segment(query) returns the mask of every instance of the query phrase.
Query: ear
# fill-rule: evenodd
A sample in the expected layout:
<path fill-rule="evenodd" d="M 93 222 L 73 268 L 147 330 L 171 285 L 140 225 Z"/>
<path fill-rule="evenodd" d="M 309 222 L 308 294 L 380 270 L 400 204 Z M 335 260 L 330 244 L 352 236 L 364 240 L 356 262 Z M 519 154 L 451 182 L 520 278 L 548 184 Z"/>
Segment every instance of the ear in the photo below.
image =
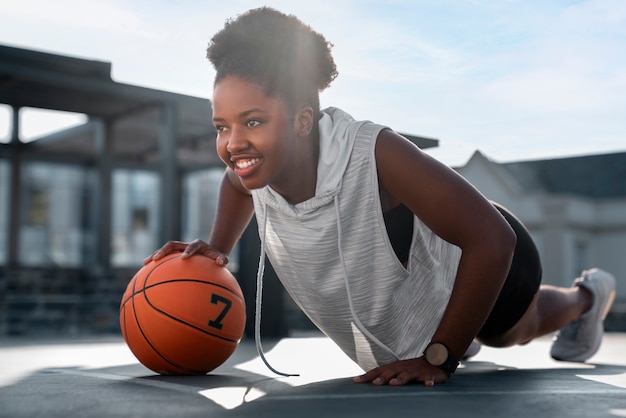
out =
<path fill-rule="evenodd" d="M 297 111 L 295 119 L 295 127 L 298 137 L 307 137 L 311 132 L 313 128 L 314 118 L 314 113 L 312 107 L 308 106 L 303 106 Z"/>

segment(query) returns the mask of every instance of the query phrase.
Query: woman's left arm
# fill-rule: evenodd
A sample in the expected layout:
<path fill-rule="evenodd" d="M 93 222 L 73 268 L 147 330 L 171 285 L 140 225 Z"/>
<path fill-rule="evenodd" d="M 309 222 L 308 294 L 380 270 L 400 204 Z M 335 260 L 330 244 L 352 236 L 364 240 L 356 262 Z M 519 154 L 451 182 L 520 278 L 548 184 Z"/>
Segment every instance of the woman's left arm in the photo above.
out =
<path fill-rule="evenodd" d="M 487 318 L 498 296 L 510 268 L 516 237 L 508 223 L 484 196 L 455 171 L 427 155 L 411 142 L 390 130 L 382 130 L 378 137 L 375 151 L 380 186 L 396 200 L 402 202 L 432 230 L 443 239 L 459 247 L 462 253 L 451 297 L 438 328 L 432 338 L 433 342 L 445 343 L 457 360 L 461 358 Z M 373 370 L 355 379 L 355 381 L 397 385 L 416 380 L 429 385 L 447 380 L 449 375 L 442 370 L 430 365 L 422 358 L 393 363 Z"/>

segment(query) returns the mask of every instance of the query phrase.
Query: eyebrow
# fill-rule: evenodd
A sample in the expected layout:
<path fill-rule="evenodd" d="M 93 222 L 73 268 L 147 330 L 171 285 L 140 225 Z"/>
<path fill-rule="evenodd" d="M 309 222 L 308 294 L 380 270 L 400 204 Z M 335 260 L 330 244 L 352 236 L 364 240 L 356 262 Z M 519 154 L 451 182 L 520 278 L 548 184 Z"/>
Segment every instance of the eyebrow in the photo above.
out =
<path fill-rule="evenodd" d="M 248 116 L 253 113 L 261 113 L 266 114 L 270 113 L 269 111 L 258 108 L 253 108 L 248 110 L 247 110 L 240 113 L 238 115 L 239 118 L 244 118 Z M 225 119 L 221 118 L 217 118 L 215 117 L 212 119 L 214 122 L 218 121 L 222 121 Z"/>

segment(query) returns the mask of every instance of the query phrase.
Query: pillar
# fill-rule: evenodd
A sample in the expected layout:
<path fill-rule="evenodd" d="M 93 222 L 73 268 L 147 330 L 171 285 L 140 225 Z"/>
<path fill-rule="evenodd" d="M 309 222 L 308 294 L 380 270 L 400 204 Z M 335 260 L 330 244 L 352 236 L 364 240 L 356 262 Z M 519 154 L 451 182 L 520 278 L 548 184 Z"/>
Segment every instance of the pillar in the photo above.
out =
<path fill-rule="evenodd" d="M 171 103 L 167 103 L 162 107 L 161 116 L 161 124 L 158 137 L 159 157 L 159 170 L 161 186 L 161 193 L 160 197 L 161 205 L 159 214 L 160 218 L 160 230 L 158 247 L 169 240 L 180 240 L 181 230 L 182 203 L 181 182 L 177 156 L 178 152 L 177 148 L 178 142 L 178 110 L 175 105 Z"/>
<path fill-rule="evenodd" d="M 9 209 L 8 242 L 7 264 L 12 267 L 16 267 L 19 263 L 19 256 L 18 252 L 20 241 L 21 209 L 20 211 L 22 196 L 21 180 L 22 168 L 22 144 L 20 140 L 20 127 L 19 114 L 20 108 L 12 106 L 12 119 L 10 144 L 11 146 L 11 155 L 10 168 L 11 174 L 9 188 Z"/>

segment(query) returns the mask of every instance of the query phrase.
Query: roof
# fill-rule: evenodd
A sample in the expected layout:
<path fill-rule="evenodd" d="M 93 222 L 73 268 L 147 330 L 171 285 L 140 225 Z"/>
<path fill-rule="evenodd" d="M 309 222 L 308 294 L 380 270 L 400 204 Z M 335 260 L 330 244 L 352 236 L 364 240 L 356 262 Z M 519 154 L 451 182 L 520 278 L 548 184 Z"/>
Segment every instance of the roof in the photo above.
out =
<path fill-rule="evenodd" d="M 626 151 L 608 154 L 592 155 L 529 161 L 502 163 L 498 164 L 509 172 L 527 192 L 543 192 L 553 194 L 570 194 L 592 198 L 626 198 Z"/>
<path fill-rule="evenodd" d="M 208 99 L 190 96 L 115 82 L 111 77 L 111 63 L 84 59 L 0 45 L 0 102 L 16 107 L 30 107 L 79 113 L 108 122 L 114 122 L 109 132 L 114 157 L 119 160 L 128 159 L 135 162 L 145 162 L 158 161 L 158 137 L 163 134 L 163 109 L 168 107 L 176 109 L 177 120 L 172 124 L 177 145 L 179 163 L 184 166 L 203 166 L 220 164 L 215 151 L 215 131 L 211 121 L 211 106 Z M 84 126 L 67 130 L 27 144 L 34 152 L 81 155 L 87 158 L 95 158 L 94 123 L 89 123 Z"/>
<path fill-rule="evenodd" d="M 164 111 L 168 106 L 176 108 L 177 119 L 168 127 L 174 130 L 173 134 L 178 155 L 178 162 L 183 168 L 192 169 L 214 166 L 222 166 L 215 149 L 216 132 L 212 124 L 212 111 L 210 101 L 206 99 L 115 82 L 111 77 L 111 63 L 64 56 L 43 52 L 0 45 L 0 102 L 16 107 L 30 107 L 86 114 L 91 120 L 86 124 L 55 133 L 26 144 L 30 152 L 37 152 L 43 155 L 57 155 L 65 159 L 71 157 L 93 162 L 97 157 L 96 132 L 99 128 L 94 118 L 108 122 L 111 153 L 116 160 L 140 164 L 159 163 L 159 137 L 164 134 Z M 421 148 L 437 147 L 439 141 L 435 139 L 403 134 Z M 0 144 L 0 151 L 10 148 L 12 144 Z"/>

